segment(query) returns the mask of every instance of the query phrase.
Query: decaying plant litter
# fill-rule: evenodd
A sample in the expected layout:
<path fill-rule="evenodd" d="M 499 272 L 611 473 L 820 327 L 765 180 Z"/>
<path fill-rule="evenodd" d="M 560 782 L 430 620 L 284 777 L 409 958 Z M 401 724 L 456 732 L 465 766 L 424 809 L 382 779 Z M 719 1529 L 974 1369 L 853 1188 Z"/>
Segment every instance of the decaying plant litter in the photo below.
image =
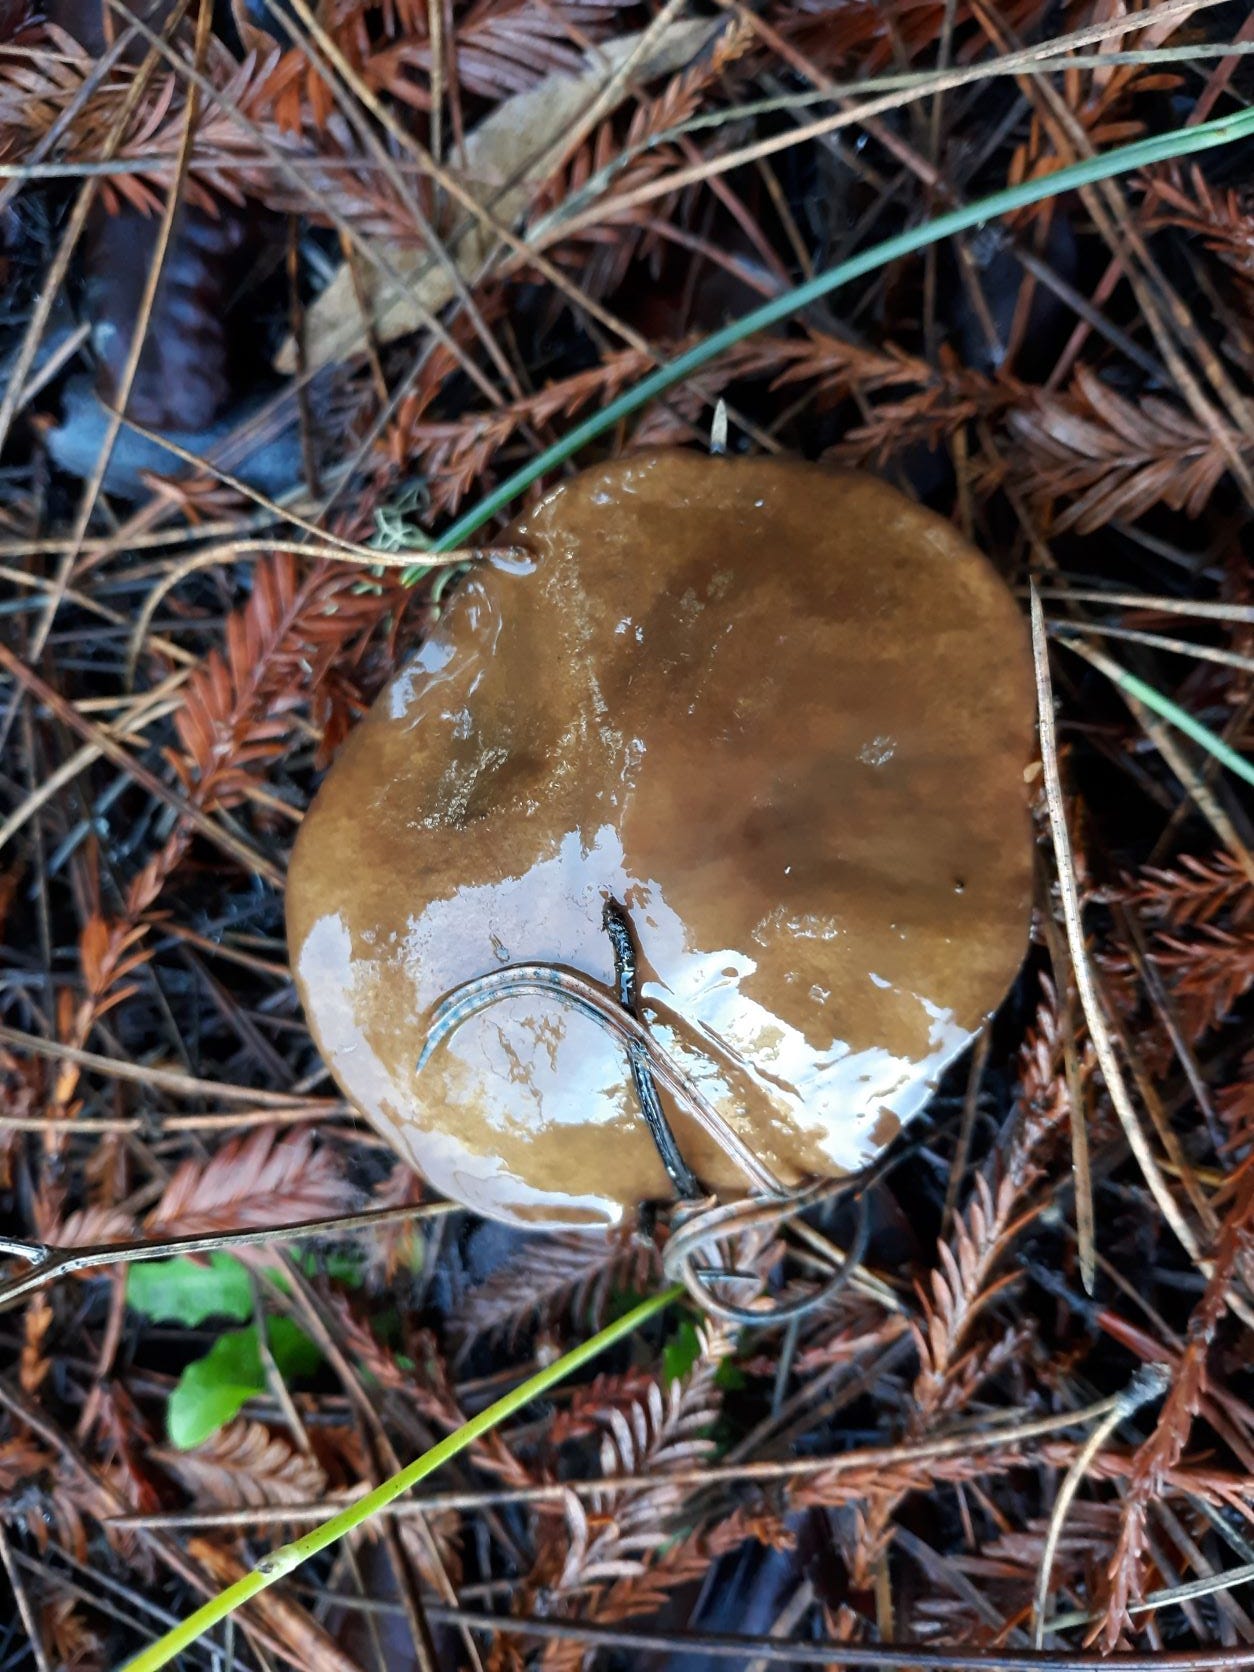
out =
<path fill-rule="evenodd" d="M 677 1303 L 478 1441 L 406 1499 L 248 1604 L 181 1663 L 306 1668 L 706 1667 L 721 1636 L 747 1666 L 824 1643 L 826 1664 L 873 1664 L 885 1645 L 909 1645 L 911 1666 L 1007 1663 L 1041 1645 L 1068 1668 L 1111 1652 L 1254 1663 L 1254 1389 L 1249 1372 L 1254 1222 L 1254 865 L 1250 808 L 1254 649 L 1254 219 L 1248 138 L 1057 192 L 1048 177 L 1098 152 L 1245 113 L 1254 92 L 1249 17 L 1233 2 L 1048 6 L 1037 0 L 784 0 L 618 7 L 594 0 L 182 4 L 152 11 L 0 2 L 0 438 L 0 1220 L 9 1306 L 0 1319 L 0 1665 L 107 1668 L 661 1285 L 657 1248 L 629 1234 L 521 1236 L 436 1203 L 335 1094 L 296 1007 L 281 926 L 286 856 L 322 772 L 385 678 L 420 641 L 460 570 L 425 549 L 518 469 L 677 355 L 861 251 L 1020 182 L 1041 182 L 1038 200 L 886 263 L 752 333 L 589 441 L 578 462 L 660 444 L 705 446 L 720 397 L 735 449 L 779 449 L 876 470 L 953 519 L 1043 611 L 1058 772 L 1034 777 L 1040 872 L 1030 955 L 1014 992 L 915 1126 L 873 1196 L 870 1245 L 856 1283 L 794 1327 L 739 1332 Z M 793 1255 L 780 1278 L 800 1294 L 825 1274 Z M 96 256 L 126 226 L 135 267 Z M 837 1203 L 818 1228 L 842 1244 L 851 1212 Z"/>

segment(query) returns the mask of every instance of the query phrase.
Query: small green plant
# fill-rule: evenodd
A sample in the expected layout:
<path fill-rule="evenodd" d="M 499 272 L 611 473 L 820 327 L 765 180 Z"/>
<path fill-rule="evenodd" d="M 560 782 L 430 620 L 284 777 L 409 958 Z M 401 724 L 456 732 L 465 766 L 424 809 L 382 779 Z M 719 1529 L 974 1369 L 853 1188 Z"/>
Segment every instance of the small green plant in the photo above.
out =
<path fill-rule="evenodd" d="M 127 1276 L 127 1302 L 132 1308 L 153 1321 L 175 1323 L 195 1329 L 211 1318 L 231 1318 L 242 1322 L 253 1317 L 254 1292 L 247 1268 L 236 1257 L 219 1252 L 199 1261 L 184 1257 L 140 1263 L 130 1267 Z"/>
<path fill-rule="evenodd" d="M 127 1303 L 149 1319 L 196 1328 L 215 1318 L 236 1320 L 248 1326 L 221 1334 L 208 1352 L 185 1367 L 167 1403 L 167 1432 L 172 1445 L 186 1450 L 204 1442 L 237 1415 L 247 1400 L 266 1391 L 268 1385 L 255 1309 L 255 1287 L 248 1268 L 231 1254 L 214 1253 L 203 1262 L 182 1258 L 148 1262 L 131 1267 L 127 1282 Z M 281 1316 L 266 1321 L 266 1340 L 276 1368 L 285 1381 L 314 1372 L 321 1364 L 321 1354 L 310 1338 L 292 1321 Z M 350 1257 L 336 1259 L 333 1275 L 353 1286 L 359 1281 L 359 1263 Z M 317 1268 L 317 1259 L 303 1254 L 298 1263 L 310 1270 Z M 278 1273 L 274 1281 L 282 1289 L 289 1287 Z"/>
<path fill-rule="evenodd" d="M 185 1367 L 167 1404 L 167 1430 L 172 1445 L 187 1450 L 204 1442 L 236 1416 L 247 1400 L 266 1391 L 268 1385 L 257 1324 L 221 1335 L 207 1354 Z M 298 1326 L 284 1317 L 267 1320 L 267 1343 L 276 1368 L 285 1381 L 316 1371 L 322 1361 L 318 1348 Z"/>
<path fill-rule="evenodd" d="M 391 505 L 377 507 L 374 513 L 376 530 L 369 543 L 376 549 L 389 553 L 428 549 L 431 543 L 429 536 L 422 527 L 411 520 L 411 513 L 417 512 L 425 514 L 429 507 L 430 496 L 426 481 L 420 479 L 412 483 Z"/>
<path fill-rule="evenodd" d="M 537 1397 L 556 1386 L 614 1344 L 625 1339 L 682 1295 L 682 1288 L 676 1284 L 652 1296 L 584 1342 L 546 1366 L 450 1434 L 408 1466 L 316 1528 L 274 1552 L 129 1662 L 124 1672 L 157 1672 L 242 1604 L 356 1528 Z"/>
<path fill-rule="evenodd" d="M 663 1374 L 665 1381 L 669 1384 L 680 1380 L 689 1373 L 701 1355 L 702 1345 L 697 1329 L 691 1318 L 683 1318 L 668 1339 L 663 1349 Z"/>

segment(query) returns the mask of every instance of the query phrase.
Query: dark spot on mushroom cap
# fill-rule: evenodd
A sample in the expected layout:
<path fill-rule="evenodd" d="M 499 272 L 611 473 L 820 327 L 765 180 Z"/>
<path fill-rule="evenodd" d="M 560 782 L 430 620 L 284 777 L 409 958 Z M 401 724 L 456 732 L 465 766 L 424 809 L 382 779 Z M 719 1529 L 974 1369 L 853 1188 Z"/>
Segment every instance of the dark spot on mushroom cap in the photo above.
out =
<path fill-rule="evenodd" d="M 291 870 L 288 911 L 293 963 L 311 1024 L 344 1091 L 438 1189 L 496 1216 L 551 1223 L 606 1220 L 668 1186 L 634 1102 L 626 1050 L 602 1028 L 543 992 L 512 996 L 470 1017 L 417 1069 L 434 1009 L 459 984 L 511 963 L 549 962 L 611 987 L 612 951 L 601 922 L 606 894 L 626 904 L 640 952 L 642 1011 L 654 1035 L 781 1179 L 856 1170 L 924 1103 L 937 1074 L 999 1002 L 1024 953 L 1032 869 L 1024 773 L 1030 750 L 1034 691 L 1025 631 L 1013 598 L 990 564 L 947 524 L 876 479 L 782 460 L 731 460 L 670 451 L 591 469 L 548 496 L 508 536 L 534 554 L 532 565 L 481 566 L 453 597 L 443 620 L 351 738 L 304 823 Z M 704 1180 L 732 1194 L 746 1187 L 737 1168 L 673 1100 L 667 1107 L 686 1155 Z"/>

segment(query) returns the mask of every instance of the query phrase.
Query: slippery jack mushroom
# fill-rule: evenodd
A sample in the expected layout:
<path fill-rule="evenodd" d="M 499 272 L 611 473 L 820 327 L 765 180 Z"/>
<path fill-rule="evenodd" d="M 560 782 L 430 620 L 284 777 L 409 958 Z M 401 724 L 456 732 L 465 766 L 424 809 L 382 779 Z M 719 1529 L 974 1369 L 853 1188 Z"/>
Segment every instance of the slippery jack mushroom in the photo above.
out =
<path fill-rule="evenodd" d="M 939 1074 L 1001 1001 L 1025 951 L 1032 868 L 1025 774 L 1032 744 L 1033 686 L 1026 632 L 1012 596 L 989 562 L 946 522 L 875 478 L 778 459 L 728 459 L 670 450 L 593 468 L 548 494 L 506 536 L 525 557 L 486 559 L 456 590 L 441 621 L 348 741 L 304 822 L 291 867 L 287 914 L 293 966 L 311 1027 L 340 1086 L 378 1131 L 441 1192 L 495 1218 L 532 1225 L 612 1224 L 645 1202 L 710 1191 L 725 1199 L 858 1173 L 923 1105 Z"/>

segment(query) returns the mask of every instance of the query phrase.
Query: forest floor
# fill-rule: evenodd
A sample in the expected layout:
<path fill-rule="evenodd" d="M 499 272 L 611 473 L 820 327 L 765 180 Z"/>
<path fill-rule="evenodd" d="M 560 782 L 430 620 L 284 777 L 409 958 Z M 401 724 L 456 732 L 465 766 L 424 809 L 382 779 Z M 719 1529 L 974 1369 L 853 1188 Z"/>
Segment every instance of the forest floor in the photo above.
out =
<path fill-rule="evenodd" d="M 438 612 L 450 571 L 413 556 L 505 479 L 674 356 L 857 253 L 1025 181 L 1036 200 L 885 261 L 754 331 L 587 442 L 578 463 L 656 444 L 707 445 L 716 397 L 727 399 L 734 449 L 779 449 L 880 472 L 968 532 L 1027 603 L 1030 576 L 1045 603 L 1068 852 L 1038 782 L 1039 886 L 1030 956 L 1007 1002 L 907 1135 L 910 1159 L 875 1186 L 860 1279 L 792 1326 L 741 1331 L 679 1304 L 467 1450 L 409 1501 L 292 1573 L 184 1654 L 188 1668 L 698 1668 L 786 1663 L 870 1665 L 893 1643 L 918 1667 L 1022 1664 L 1035 1643 L 1072 1668 L 1111 1652 L 1209 1651 L 1213 1665 L 1254 1665 L 1254 1052 L 1254 772 L 1254 208 L 1251 139 L 1055 191 L 1048 177 L 1097 152 L 1244 113 L 1254 96 L 1254 23 L 1240 0 L 776 0 L 622 6 L 587 0 L 258 0 L 51 4 L 0 0 L 0 926 L 0 1670 L 117 1666 L 282 1543 L 431 1445 L 662 1282 L 657 1251 L 625 1235 L 520 1235 L 434 1203 L 338 1096 L 306 1031 L 286 960 L 282 886 L 295 829 L 339 743 Z M 188 1257 L 185 1240 L 309 1222 L 309 1235 Z M 148 1262 L 47 1256 L 141 1241 L 164 1252 Z M 840 1244 L 852 1217 L 840 1202 L 815 1221 Z M 1069 950 L 1067 901 L 1081 904 L 1086 948 Z M 176 435 L 188 463 L 136 429 Z M 730 1662 L 697 1638 L 733 1635 Z"/>

